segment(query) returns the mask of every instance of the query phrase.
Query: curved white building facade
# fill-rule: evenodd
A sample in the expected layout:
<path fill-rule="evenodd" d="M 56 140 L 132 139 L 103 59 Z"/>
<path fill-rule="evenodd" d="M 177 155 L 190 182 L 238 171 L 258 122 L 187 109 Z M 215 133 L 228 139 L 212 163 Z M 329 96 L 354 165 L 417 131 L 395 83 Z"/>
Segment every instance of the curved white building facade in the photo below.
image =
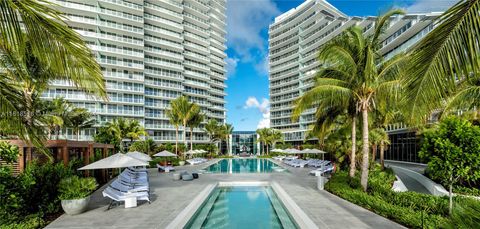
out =
<path fill-rule="evenodd" d="M 285 141 L 295 142 L 302 142 L 305 138 L 305 133 L 314 122 L 314 109 L 308 110 L 302 114 L 298 122 L 292 122 L 291 117 L 294 101 L 313 86 L 313 78 L 319 66 L 317 59 L 319 48 L 328 41 L 340 34 L 347 28 L 356 25 L 361 26 L 366 34 L 372 33 L 375 17 L 350 17 L 344 14 L 324 0 L 308 0 L 297 7 L 277 17 L 274 22 L 269 28 L 269 83 L 271 108 L 270 113 L 270 126 L 283 132 L 285 136 Z M 390 25 L 382 39 L 383 46 L 379 52 L 387 59 L 402 51 L 406 50 L 433 29 L 433 21 L 440 13 L 432 13 L 423 15 L 407 15 L 395 18 L 391 21 Z"/>
<path fill-rule="evenodd" d="M 87 108 L 95 114 L 99 123 L 106 122 L 118 117 L 138 119 L 145 127 L 154 141 L 165 142 L 175 140 L 175 130 L 164 113 L 172 100 L 184 94 L 201 106 L 208 119 L 217 119 L 220 123 L 225 121 L 225 89 L 226 71 L 225 64 L 226 8 L 225 0 L 127 0 L 53 0 L 60 10 L 66 14 L 68 25 L 80 33 L 95 53 L 104 75 L 109 98 L 109 102 L 97 101 L 88 97 L 65 82 L 54 82 L 49 90 L 44 94 L 44 98 L 64 97 L 78 106 Z M 206 134 L 199 128 L 194 131 L 194 142 L 205 142 L 209 140 Z M 95 129 L 82 132 L 82 139 L 90 139 Z M 66 135 L 72 135 L 70 131 Z"/>

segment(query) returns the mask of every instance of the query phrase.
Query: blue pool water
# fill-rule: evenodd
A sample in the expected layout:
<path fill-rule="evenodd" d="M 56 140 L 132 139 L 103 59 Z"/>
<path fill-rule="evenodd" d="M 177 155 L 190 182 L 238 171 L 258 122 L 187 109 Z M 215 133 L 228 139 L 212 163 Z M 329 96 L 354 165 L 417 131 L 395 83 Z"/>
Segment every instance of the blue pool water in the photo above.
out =
<path fill-rule="evenodd" d="M 207 172 L 214 173 L 259 173 L 280 172 L 285 170 L 279 166 L 271 161 L 267 159 L 244 159 L 238 158 L 240 159 L 223 159 L 216 163 L 211 165 L 205 169 Z"/>
<path fill-rule="evenodd" d="M 267 186 L 250 186 L 246 187 L 217 187 L 194 215 L 185 228 L 194 228 L 217 229 L 224 228 L 241 229 L 264 228 L 274 229 L 283 228 L 294 229 L 298 227 L 288 213 L 271 188 Z"/>

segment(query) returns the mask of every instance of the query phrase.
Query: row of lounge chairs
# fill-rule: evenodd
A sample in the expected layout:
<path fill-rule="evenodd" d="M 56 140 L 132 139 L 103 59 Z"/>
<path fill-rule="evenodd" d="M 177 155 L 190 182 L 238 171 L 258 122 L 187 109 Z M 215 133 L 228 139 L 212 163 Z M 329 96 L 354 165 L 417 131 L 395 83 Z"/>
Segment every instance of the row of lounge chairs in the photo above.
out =
<path fill-rule="evenodd" d="M 286 157 L 282 159 L 285 165 L 286 164 L 293 167 L 298 167 L 302 168 L 306 166 L 310 167 L 314 167 L 318 169 L 312 170 L 308 173 L 312 175 L 316 175 L 320 172 L 321 173 L 326 173 L 331 172 L 334 170 L 334 166 L 330 161 L 326 160 L 313 159 L 305 160 L 294 158 L 290 158 Z"/>
<path fill-rule="evenodd" d="M 204 158 L 194 158 L 186 160 L 189 164 L 194 165 L 201 164 L 207 162 L 208 160 Z"/>
<path fill-rule="evenodd" d="M 147 169 L 143 168 L 137 168 L 129 167 L 124 170 L 102 193 L 104 197 L 107 197 L 111 199 L 108 209 L 110 209 L 115 203 L 119 203 L 124 202 L 129 198 L 135 198 L 138 202 L 138 200 L 147 201 L 150 203 L 149 192 L 149 186 L 148 173 Z"/>

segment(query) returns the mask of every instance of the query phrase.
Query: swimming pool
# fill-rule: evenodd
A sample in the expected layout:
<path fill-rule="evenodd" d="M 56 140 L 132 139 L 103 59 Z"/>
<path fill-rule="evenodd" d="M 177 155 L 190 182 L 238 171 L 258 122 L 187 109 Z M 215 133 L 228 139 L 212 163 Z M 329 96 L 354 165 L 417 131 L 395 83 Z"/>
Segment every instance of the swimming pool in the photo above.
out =
<path fill-rule="evenodd" d="M 211 165 L 205 169 L 207 173 L 263 173 L 278 172 L 282 172 L 286 170 L 273 162 L 267 159 L 259 159 L 251 158 L 247 159 L 239 158 L 237 159 L 223 159 L 216 163 Z"/>
<path fill-rule="evenodd" d="M 270 186 L 225 186 L 223 187 L 216 187 L 190 220 L 187 224 L 185 228 L 249 228 L 299 228 L 291 217 Z"/>

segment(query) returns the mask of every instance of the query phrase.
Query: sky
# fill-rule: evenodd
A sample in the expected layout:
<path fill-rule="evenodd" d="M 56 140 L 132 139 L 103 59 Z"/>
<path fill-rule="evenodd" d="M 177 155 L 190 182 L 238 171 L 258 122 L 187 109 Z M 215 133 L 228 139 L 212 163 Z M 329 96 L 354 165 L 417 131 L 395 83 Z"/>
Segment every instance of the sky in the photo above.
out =
<path fill-rule="evenodd" d="M 268 26 L 273 22 L 275 17 L 301 4 L 305 0 L 227 0 L 227 70 L 226 93 L 227 123 L 233 123 L 235 131 L 253 131 L 258 128 L 269 127 L 269 111 L 270 107 L 269 99 L 268 64 Z M 348 16 L 376 16 L 392 8 L 402 8 L 409 13 L 436 12 L 443 11 L 453 4 L 457 0 L 326 0 Z"/>

